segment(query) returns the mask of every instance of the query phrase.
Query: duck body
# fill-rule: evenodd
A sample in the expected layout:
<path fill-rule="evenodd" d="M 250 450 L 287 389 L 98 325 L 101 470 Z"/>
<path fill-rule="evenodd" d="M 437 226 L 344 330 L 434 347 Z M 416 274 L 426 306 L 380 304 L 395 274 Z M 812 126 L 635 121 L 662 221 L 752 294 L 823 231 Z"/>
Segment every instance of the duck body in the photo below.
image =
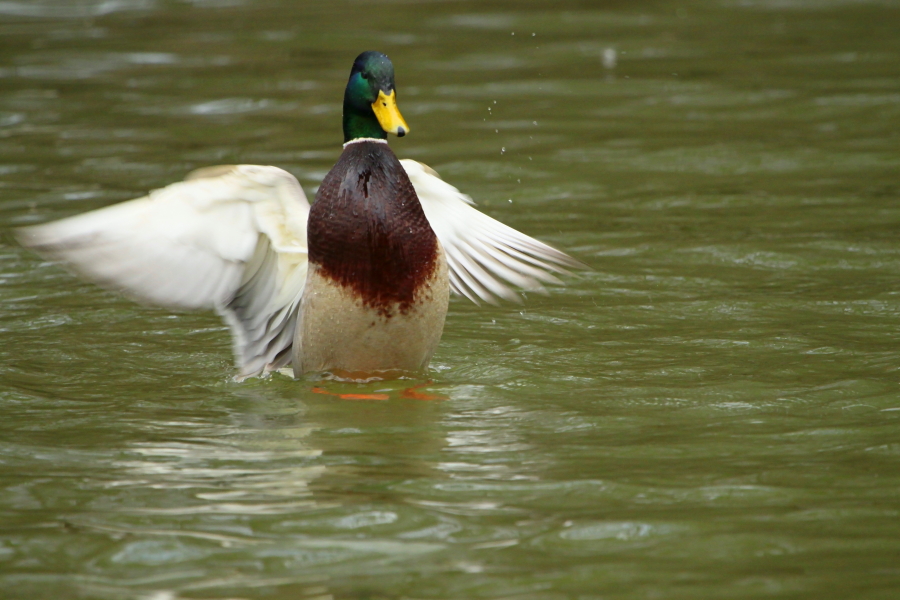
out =
<path fill-rule="evenodd" d="M 387 144 L 383 140 L 362 138 L 347 143 L 341 157 L 322 182 L 309 213 L 307 237 L 309 268 L 293 345 L 293 366 L 296 377 L 306 372 L 335 371 L 357 374 L 391 370 L 422 371 L 428 364 L 440 340 L 449 302 L 450 288 L 447 261 L 440 244 L 427 219 L 407 173 Z"/>
<path fill-rule="evenodd" d="M 146 303 L 174 309 L 215 309 L 231 328 L 238 379 L 263 374 L 291 365 L 296 376 L 325 371 L 360 379 L 425 370 L 441 338 L 451 291 L 477 302 L 495 303 L 498 298 L 522 302 L 514 287 L 546 293 L 542 283 L 563 283 L 553 274 L 585 266 L 565 254 L 474 209 L 472 200 L 418 161 L 398 160 L 386 143 L 388 132 L 403 137 L 410 129 L 397 109 L 393 66 L 385 54 L 366 51 L 356 58 L 345 90 L 343 124 L 345 145 L 340 158 L 324 179 L 311 206 L 295 176 L 274 166 L 226 165 L 201 169 L 149 195 L 63 220 L 17 230 L 21 244 L 99 284 Z"/>

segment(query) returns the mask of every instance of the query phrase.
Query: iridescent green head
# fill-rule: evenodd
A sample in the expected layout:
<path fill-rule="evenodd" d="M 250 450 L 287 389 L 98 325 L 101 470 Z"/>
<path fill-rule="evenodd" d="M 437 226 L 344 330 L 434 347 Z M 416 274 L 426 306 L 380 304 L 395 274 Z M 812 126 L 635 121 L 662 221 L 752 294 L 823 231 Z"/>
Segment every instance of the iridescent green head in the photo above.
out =
<path fill-rule="evenodd" d="M 409 133 L 409 127 L 397 108 L 393 65 L 387 56 L 379 52 L 367 51 L 359 55 L 355 60 L 345 92 L 343 110 L 343 126 L 345 142 L 359 138 L 386 139 L 389 132 L 401 137 Z"/>

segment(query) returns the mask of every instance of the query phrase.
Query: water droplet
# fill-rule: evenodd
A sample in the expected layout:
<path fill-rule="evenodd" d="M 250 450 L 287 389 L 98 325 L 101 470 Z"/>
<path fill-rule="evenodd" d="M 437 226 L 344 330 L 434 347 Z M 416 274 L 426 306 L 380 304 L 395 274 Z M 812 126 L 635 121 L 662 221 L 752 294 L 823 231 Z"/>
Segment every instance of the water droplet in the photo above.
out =
<path fill-rule="evenodd" d="M 617 64 L 617 51 L 613 48 L 609 47 L 604 49 L 602 55 L 602 62 L 603 66 L 607 69 L 614 69 Z"/>

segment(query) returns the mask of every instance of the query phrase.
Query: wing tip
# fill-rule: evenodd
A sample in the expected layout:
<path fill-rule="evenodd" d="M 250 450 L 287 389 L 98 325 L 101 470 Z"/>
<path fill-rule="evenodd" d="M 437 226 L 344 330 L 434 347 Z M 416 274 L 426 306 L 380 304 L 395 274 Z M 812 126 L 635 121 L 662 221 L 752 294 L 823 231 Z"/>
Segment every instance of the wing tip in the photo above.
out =
<path fill-rule="evenodd" d="M 56 225 L 61 221 L 52 221 L 47 223 L 22 227 L 13 230 L 14 237 L 20 245 L 48 261 L 60 263 L 66 263 L 66 252 L 74 250 L 84 246 L 87 241 L 83 235 L 67 234 Z"/>

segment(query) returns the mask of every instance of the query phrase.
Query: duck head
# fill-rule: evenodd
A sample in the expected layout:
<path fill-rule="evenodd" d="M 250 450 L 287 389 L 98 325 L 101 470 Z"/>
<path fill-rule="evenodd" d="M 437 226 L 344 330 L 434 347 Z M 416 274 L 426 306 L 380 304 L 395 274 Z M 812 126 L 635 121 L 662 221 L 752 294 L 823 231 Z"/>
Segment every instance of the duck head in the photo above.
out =
<path fill-rule="evenodd" d="M 383 53 L 368 50 L 359 55 L 354 63 L 345 92 L 343 110 L 343 126 L 345 142 L 360 138 L 386 139 L 389 132 L 403 138 L 409 131 L 409 127 L 397 108 L 393 66 L 389 58 Z"/>

